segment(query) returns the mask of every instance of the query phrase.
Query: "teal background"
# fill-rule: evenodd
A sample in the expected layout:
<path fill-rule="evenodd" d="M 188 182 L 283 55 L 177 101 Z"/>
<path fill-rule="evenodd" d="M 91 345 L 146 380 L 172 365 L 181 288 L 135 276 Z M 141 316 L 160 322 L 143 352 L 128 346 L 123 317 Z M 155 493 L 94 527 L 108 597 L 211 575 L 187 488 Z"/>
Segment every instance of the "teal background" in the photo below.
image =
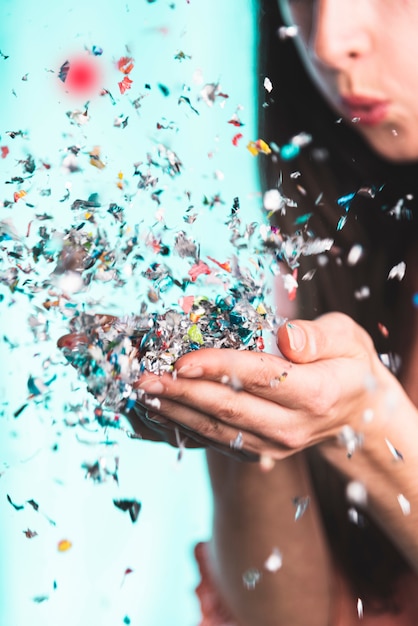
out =
<path fill-rule="evenodd" d="M 161 177 L 166 225 L 173 230 L 184 227 L 185 189 L 200 216 L 192 230 L 208 254 L 228 257 L 228 236 L 223 221 L 235 195 L 240 197 L 244 219 L 261 221 L 256 160 L 245 147 L 256 135 L 254 9 L 252 0 L 101 1 L 78 0 L 68 3 L 21 0 L 0 0 L 0 49 L 5 57 L 0 58 L 0 145 L 9 147 L 10 154 L 0 161 L 0 220 L 12 227 L 22 245 L 33 245 L 39 225 L 33 215 L 46 212 L 54 217 L 46 226 L 64 230 L 77 218 L 60 200 L 70 184 L 72 199 L 99 192 L 104 204 L 114 201 L 125 206 L 129 224 L 155 222 L 156 205 L 146 195 L 137 196 L 131 168 L 161 141 L 181 156 L 184 170 L 178 178 Z M 179 462 L 175 448 L 129 439 L 121 429 L 103 431 L 92 422 L 94 402 L 56 348 L 56 339 L 67 331 L 71 310 L 46 311 L 41 304 L 49 295 L 47 286 L 31 297 L 0 284 L 2 326 L 0 396 L 0 624 L 11 626 L 111 626 L 127 623 L 144 626 L 196 626 L 200 615 L 193 590 L 199 579 L 192 552 L 195 542 L 210 536 L 211 504 L 203 452 L 187 450 Z M 68 56 L 100 45 L 107 87 L 115 99 L 94 97 L 89 104 L 90 123 L 82 128 L 70 124 L 66 112 L 85 106 L 84 100 L 64 93 L 57 79 L 57 70 Z M 143 295 L 139 278 L 131 278 L 120 291 L 107 283 L 92 285 L 89 294 L 74 294 L 72 305 L 117 313 L 135 312 Z M 85 154 L 94 145 L 100 146 L 107 166 L 103 171 L 90 166 L 85 155 L 81 173 L 69 175 L 61 166 L 67 147 L 77 143 Z M 7 205 L 17 187 L 9 181 L 22 173 L 18 161 L 32 154 L 38 166 L 35 176 L 20 186 L 29 192 L 25 200 Z M 114 61 L 127 54 L 135 59 L 132 90 L 122 96 L 118 91 Z M 119 462 L 118 484 L 111 478 L 98 485 L 87 478 L 81 464 L 98 461 L 110 470 Z M 113 506 L 113 498 L 137 498 L 143 505 L 137 524 Z M 229 97 L 209 107 L 198 96 L 204 84 L 217 82 Z M 27 380 L 31 376 L 47 381 L 56 376 L 46 392 L 28 401 Z M 48 338 L 35 338 L 27 323 L 31 314 L 48 325 Z M 202 205 L 202 197 L 220 194 L 226 207 L 210 211 Z M 11 241 L 5 241 L 1 253 L 1 273 L 16 262 L 7 255 Z M 56 544 L 65 538 L 73 542 L 70 551 L 59 553 Z M 116 188 L 117 172 L 124 171 L 126 186 L 124 193 Z M 186 95 L 200 114 L 195 114 L 186 104 L 178 105 L 179 95 Z M 129 116 L 127 129 L 114 128 L 113 119 Z M 38 276 L 27 276 L 40 281 L 52 269 L 39 263 Z M 245 125 L 238 129 L 228 123 L 236 111 Z M 171 130 L 156 132 L 156 120 L 172 123 Z M 139 113 L 132 108 L 132 99 L 145 93 Z M 244 133 L 238 147 L 231 144 L 235 132 Z M 24 137 L 10 138 L 8 131 L 24 130 Z M 157 83 L 167 85 L 171 94 L 165 98 Z M 189 58 L 180 61 L 173 58 L 181 49 Z M 24 509 L 16 511 L 7 500 L 7 495 Z M 33 498 L 40 505 L 37 512 L 26 502 Z M 38 534 L 29 540 L 24 533 L 28 528 Z M 27 402 L 27 406 L 16 418 L 13 413 Z M 90 419 L 87 427 L 80 426 L 79 418 Z M 51 164 L 50 170 L 41 169 L 41 161 Z M 178 298 L 169 294 L 165 306 Z M 124 577 L 127 567 L 134 571 Z"/>

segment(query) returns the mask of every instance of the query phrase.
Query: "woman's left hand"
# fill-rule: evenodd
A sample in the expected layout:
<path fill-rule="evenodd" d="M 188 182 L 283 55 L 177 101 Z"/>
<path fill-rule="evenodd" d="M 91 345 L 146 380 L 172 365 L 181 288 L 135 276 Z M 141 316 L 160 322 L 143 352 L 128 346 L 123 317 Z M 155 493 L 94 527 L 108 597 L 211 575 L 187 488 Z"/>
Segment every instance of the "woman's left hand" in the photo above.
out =
<path fill-rule="evenodd" d="M 362 431 L 374 411 L 382 409 L 389 390 L 403 394 L 400 385 L 379 359 L 369 335 L 349 317 L 340 313 L 329 313 L 313 321 L 298 320 L 284 325 L 278 330 L 277 343 L 283 357 L 265 353 L 224 349 L 201 349 L 183 356 L 176 364 L 175 375 L 165 374 L 161 376 L 145 374 L 138 383 L 148 397 L 158 397 L 161 404 L 152 419 L 169 419 L 215 443 L 238 450 L 242 449 L 253 454 L 279 459 L 321 442 L 341 442 L 347 446 L 354 445 L 349 439 Z"/>

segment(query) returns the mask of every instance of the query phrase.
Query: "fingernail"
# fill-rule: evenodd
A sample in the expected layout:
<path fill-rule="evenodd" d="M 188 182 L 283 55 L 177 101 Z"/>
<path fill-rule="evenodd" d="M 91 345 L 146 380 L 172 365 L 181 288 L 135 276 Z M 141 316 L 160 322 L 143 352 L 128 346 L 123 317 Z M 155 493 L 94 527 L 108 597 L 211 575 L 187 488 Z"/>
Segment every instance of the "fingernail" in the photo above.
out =
<path fill-rule="evenodd" d="M 190 366 L 186 365 L 177 370 L 177 375 L 187 378 L 201 378 L 203 375 L 204 371 L 202 367 L 200 366 Z"/>
<path fill-rule="evenodd" d="M 162 383 L 160 381 L 156 380 L 146 380 L 144 381 L 140 381 L 138 385 L 140 389 L 144 390 L 145 392 L 157 395 L 162 393 L 164 391 L 164 387 Z"/>
<path fill-rule="evenodd" d="M 290 323 L 286 323 L 286 329 L 289 341 L 290 348 L 295 351 L 302 351 L 305 346 L 306 342 L 306 337 L 304 331 L 299 327 Z"/>

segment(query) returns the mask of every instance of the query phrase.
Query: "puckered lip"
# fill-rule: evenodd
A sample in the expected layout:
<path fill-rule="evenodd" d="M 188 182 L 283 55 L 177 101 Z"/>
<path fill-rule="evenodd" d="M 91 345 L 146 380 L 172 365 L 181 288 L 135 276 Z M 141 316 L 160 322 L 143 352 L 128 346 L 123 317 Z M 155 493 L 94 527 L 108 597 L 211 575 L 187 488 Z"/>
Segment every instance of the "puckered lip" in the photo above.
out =
<path fill-rule="evenodd" d="M 387 116 L 390 102 L 387 100 L 358 95 L 350 95 L 348 96 L 342 96 L 340 99 L 342 107 L 348 118 L 360 124 L 371 126 L 377 125 L 383 122 Z"/>

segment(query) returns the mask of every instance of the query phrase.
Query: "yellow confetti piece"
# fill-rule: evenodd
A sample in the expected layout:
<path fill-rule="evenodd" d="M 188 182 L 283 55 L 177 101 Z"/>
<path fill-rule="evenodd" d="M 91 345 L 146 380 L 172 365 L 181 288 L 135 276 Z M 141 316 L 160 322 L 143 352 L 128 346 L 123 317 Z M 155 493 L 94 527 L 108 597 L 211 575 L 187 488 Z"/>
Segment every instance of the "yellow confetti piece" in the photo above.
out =
<path fill-rule="evenodd" d="M 253 156 L 257 156 L 260 153 L 267 154 L 271 154 L 271 149 L 267 143 L 263 140 L 259 139 L 255 141 L 251 141 L 247 144 L 247 148 Z"/>
<path fill-rule="evenodd" d="M 72 542 L 66 539 L 64 539 L 59 542 L 57 547 L 59 552 L 65 552 L 69 550 L 72 546 Z"/>
<path fill-rule="evenodd" d="M 259 152 L 254 141 L 250 141 L 247 145 L 247 148 L 249 151 L 253 156 L 257 156 L 259 153 Z"/>

